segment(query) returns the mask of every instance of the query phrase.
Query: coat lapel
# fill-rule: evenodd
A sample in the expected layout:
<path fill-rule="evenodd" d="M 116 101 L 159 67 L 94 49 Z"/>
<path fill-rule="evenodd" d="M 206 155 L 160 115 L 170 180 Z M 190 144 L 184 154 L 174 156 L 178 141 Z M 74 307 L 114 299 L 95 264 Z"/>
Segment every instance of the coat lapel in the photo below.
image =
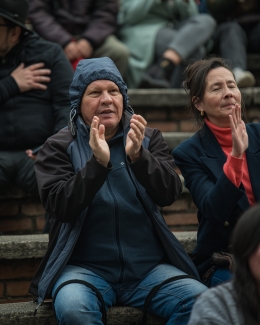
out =
<path fill-rule="evenodd" d="M 205 156 L 200 157 L 202 161 L 211 173 L 215 182 L 223 170 L 223 166 L 227 159 L 225 154 L 214 135 L 213 134 L 206 124 L 205 124 L 200 132 L 199 130 L 202 146 L 205 152 Z M 249 206 L 249 203 L 246 195 L 243 195 L 237 204 L 244 212 Z M 241 184 L 240 190 L 245 190 Z M 260 168 L 259 170 L 259 176 L 260 174 Z M 255 162 L 252 163 L 255 164 Z"/>
<path fill-rule="evenodd" d="M 247 161 L 250 179 L 252 187 L 252 188 L 256 202 L 260 202 L 260 141 L 252 131 L 250 128 L 247 128 L 248 136 L 250 140 L 249 141 L 249 146 L 246 152 Z"/>

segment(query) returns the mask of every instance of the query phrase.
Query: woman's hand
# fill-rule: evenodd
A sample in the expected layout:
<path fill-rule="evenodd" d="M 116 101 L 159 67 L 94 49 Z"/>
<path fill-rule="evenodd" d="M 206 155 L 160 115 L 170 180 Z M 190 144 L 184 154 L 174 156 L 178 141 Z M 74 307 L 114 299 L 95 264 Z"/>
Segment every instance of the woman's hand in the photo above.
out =
<path fill-rule="evenodd" d="M 236 103 L 235 108 L 232 109 L 232 113 L 233 114 L 229 115 L 231 131 L 232 133 L 232 147 L 231 156 L 238 158 L 241 158 L 248 147 L 248 135 L 246 129 L 245 123 L 244 122 L 241 118 L 241 107 L 240 105 Z"/>

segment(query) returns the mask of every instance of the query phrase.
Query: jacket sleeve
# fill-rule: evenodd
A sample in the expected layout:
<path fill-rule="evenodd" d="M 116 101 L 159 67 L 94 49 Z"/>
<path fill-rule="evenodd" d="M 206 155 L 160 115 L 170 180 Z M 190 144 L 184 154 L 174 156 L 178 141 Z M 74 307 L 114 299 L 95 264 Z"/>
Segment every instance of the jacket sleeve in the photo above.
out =
<path fill-rule="evenodd" d="M 0 105 L 3 105 L 6 101 L 12 97 L 13 97 L 20 93 L 19 87 L 18 86 L 14 79 L 10 76 L 8 76 L 0 80 Z"/>
<path fill-rule="evenodd" d="M 135 163 L 129 163 L 130 167 L 139 183 L 144 187 L 149 195 L 158 206 L 164 206 L 171 205 L 182 192 L 182 186 L 181 181 L 178 175 L 174 170 L 174 161 L 172 157 L 169 153 L 168 145 L 163 138 L 161 132 L 156 129 L 148 129 L 150 139 L 149 147 L 148 149 L 142 148 L 142 152 L 140 157 Z"/>
<path fill-rule="evenodd" d="M 121 0 L 120 5 L 119 13 L 118 16 L 118 20 L 119 24 L 125 24 L 125 23 L 129 24 L 129 25 L 138 23 L 143 21 L 146 17 L 151 8 L 159 1 L 155 0 L 148 0 L 150 1 L 144 0 Z"/>
<path fill-rule="evenodd" d="M 53 135 L 57 132 L 68 125 L 69 116 L 70 108 L 69 89 L 73 76 L 73 70 L 69 62 L 60 46 L 54 43 L 54 47 L 51 54 L 54 57 L 49 61 L 52 61 L 52 66 L 48 67 L 51 69 L 51 80 L 48 86 L 51 90 L 52 105 L 54 120 L 54 124 Z"/>
<path fill-rule="evenodd" d="M 93 156 L 89 160 L 83 168 L 76 172 L 74 170 L 71 162 L 62 143 L 65 140 L 58 141 L 52 141 L 50 138 L 39 151 L 35 164 L 35 171 L 42 204 L 51 217 L 61 222 L 70 222 L 87 207 L 103 184 L 112 167 L 107 168 L 98 163 Z M 63 130 L 57 135 L 64 138 Z"/>
<path fill-rule="evenodd" d="M 30 0 L 29 15 L 29 19 L 33 26 L 34 31 L 35 31 L 42 37 L 47 40 L 49 40 L 57 43 L 64 47 L 72 40 L 73 36 L 60 24 L 52 13 L 51 0 Z"/>
<path fill-rule="evenodd" d="M 185 180 L 185 185 L 188 189 L 196 206 L 202 215 L 216 223 L 223 225 L 224 222 L 228 219 L 240 198 L 246 193 L 234 185 L 227 177 L 223 171 L 222 171 L 216 180 L 212 173 L 202 162 L 200 156 L 200 152 L 194 152 L 192 148 L 188 145 L 181 145 L 174 149 L 172 153 L 176 164 L 180 170 Z"/>
<path fill-rule="evenodd" d="M 95 48 L 99 47 L 108 36 L 116 32 L 117 26 L 118 0 L 94 0 L 93 3 L 95 4 L 94 9 L 90 16 L 89 21 L 85 29 L 82 34 L 82 37 L 86 38 L 92 45 Z"/>

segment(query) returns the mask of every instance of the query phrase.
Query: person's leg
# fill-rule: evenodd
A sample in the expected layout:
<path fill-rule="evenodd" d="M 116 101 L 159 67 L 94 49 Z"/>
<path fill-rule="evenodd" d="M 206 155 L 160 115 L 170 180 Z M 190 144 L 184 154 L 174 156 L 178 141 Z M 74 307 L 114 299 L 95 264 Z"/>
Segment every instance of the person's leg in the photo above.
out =
<path fill-rule="evenodd" d="M 247 31 L 248 41 L 248 52 L 251 53 L 260 53 L 260 22 L 254 25 Z"/>
<path fill-rule="evenodd" d="M 182 63 L 188 60 L 195 60 L 203 58 L 206 52 L 201 50 L 206 42 L 207 42 L 214 31 L 215 25 L 214 19 L 209 14 L 200 14 L 187 19 L 183 21 L 178 25 L 173 28 L 165 27 L 159 30 L 156 37 L 155 46 L 155 60 L 158 62 L 148 70 L 143 79 L 146 83 L 156 87 L 161 85 L 161 88 L 168 88 L 166 87 L 178 88 L 181 86 L 184 67 Z M 170 83 L 167 84 L 167 79 Z"/>
<path fill-rule="evenodd" d="M 168 50 L 173 50 L 178 53 L 182 61 L 189 59 L 192 54 L 202 46 L 207 43 L 207 42 L 213 34 L 216 26 L 215 20 L 210 15 L 206 14 L 199 14 L 187 19 L 180 23 L 177 27 L 177 32 L 169 43 L 168 46 Z M 165 52 L 164 56 L 168 57 Z"/>
<path fill-rule="evenodd" d="M 232 278 L 232 274 L 229 269 L 221 268 L 219 268 L 214 272 L 210 281 L 209 287 L 212 287 L 230 280 Z"/>
<path fill-rule="evenodd" d="M 158 316 L 168 320 L 167 324 L 183 325 L 188 323 L 189 316 L 194 302 L 197 296 L 208 288 L 198 281 L 190 278 L 187 278 L 168 283 L 162 286 L 152 299 L 148 307 L 147 311 Z M 163 264 L 158 266 L 157 266 L 152 270 L 139 282 L 134 282 L 121 286 L 119 291 L 117 289 L 118 303 L 123 305 L 127 305 L 143 309 L 145 300 L 151 289 L 165 280 L 178 275 L 182 275 L 186 274 L 170 264 Z"/>
<path fill-rule="evenodd" d="M 109 35 L 100 47 L 94 51 L 93 56 L 94 57 L 102 57 L 106 56 L 113 60 L 115 64 L 120 72 L 123 78 L 125 77 L 126 69 L 127 71 L 128 63 L 129 51 L 126 45 L 125 45 L 120 41 L 113 35 Z"/>
<path fill-rule="evenodd" d="M 84 325 L 88 324 L 95 325 L 103 325 L 102 321 L 101 304 L 93 290 L 83 284 L 74 283 L 63 286 L 57 294 L 54 306 L 56 315 L 59 325 L 69 325 L 73 324 L 78 325 Z M 95 286 L 101 293 L 107 309 L 111 307 L 116 301 L 116 296 L 114 291 L 112 288 L 103 278 L 88 270 L 77 266 L 67 265 L 53 287 L 52 296 L 53 296 L 58 286 L 67 281 L 76 279 L 85 281 Z"/>
<path fill-rule="evenodd" d="M 4 190 L 12 184 L 13 166 L 13 153 L 11 152 L 5 151 L 1 151 L 0 154 L 0 191 L 2 191 Z"/>
<path fill-rule="evenodd" d="M 38 189 L 37 182 L 34 169 L 34 161 L 28 157 L 25 151 L 20 151 L 15 153 L 15 164 L 14 181 L 15 185 L 24 190 L 28 193 L 38 195 Z"/>
<path fill-rule="evenodd" d="M 246 70 L 247 66 L 247 44 L 248 42 L 246 33 L 240 25 L 235 22 L 226 22 L 218 25 L 215 35 L 214 34 L 215 47 L 218 51 L 219 55 L 229 62 L 232 67 L 238 87 L 251 87 L 255 85 L 255 78 L 251 72 Z"/>

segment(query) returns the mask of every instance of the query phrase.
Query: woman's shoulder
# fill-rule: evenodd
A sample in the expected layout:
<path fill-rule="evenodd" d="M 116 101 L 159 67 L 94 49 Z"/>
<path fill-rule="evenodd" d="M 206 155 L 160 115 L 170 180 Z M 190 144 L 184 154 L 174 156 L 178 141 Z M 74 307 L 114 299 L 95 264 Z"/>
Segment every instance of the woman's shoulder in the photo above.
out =
<path fill-rule="evenodd" d="M 238 325 L 241 324 L 239 312 L 236 305 L 234 294 L 233 282 L 232 281 L 217 286 L 209 289 L 203 292 L 197 299 L 193 307 L 192 313 L 190 319 L 189 325 L 206 324 L 208 325 L 213 324 L 234 324 Z"/>

